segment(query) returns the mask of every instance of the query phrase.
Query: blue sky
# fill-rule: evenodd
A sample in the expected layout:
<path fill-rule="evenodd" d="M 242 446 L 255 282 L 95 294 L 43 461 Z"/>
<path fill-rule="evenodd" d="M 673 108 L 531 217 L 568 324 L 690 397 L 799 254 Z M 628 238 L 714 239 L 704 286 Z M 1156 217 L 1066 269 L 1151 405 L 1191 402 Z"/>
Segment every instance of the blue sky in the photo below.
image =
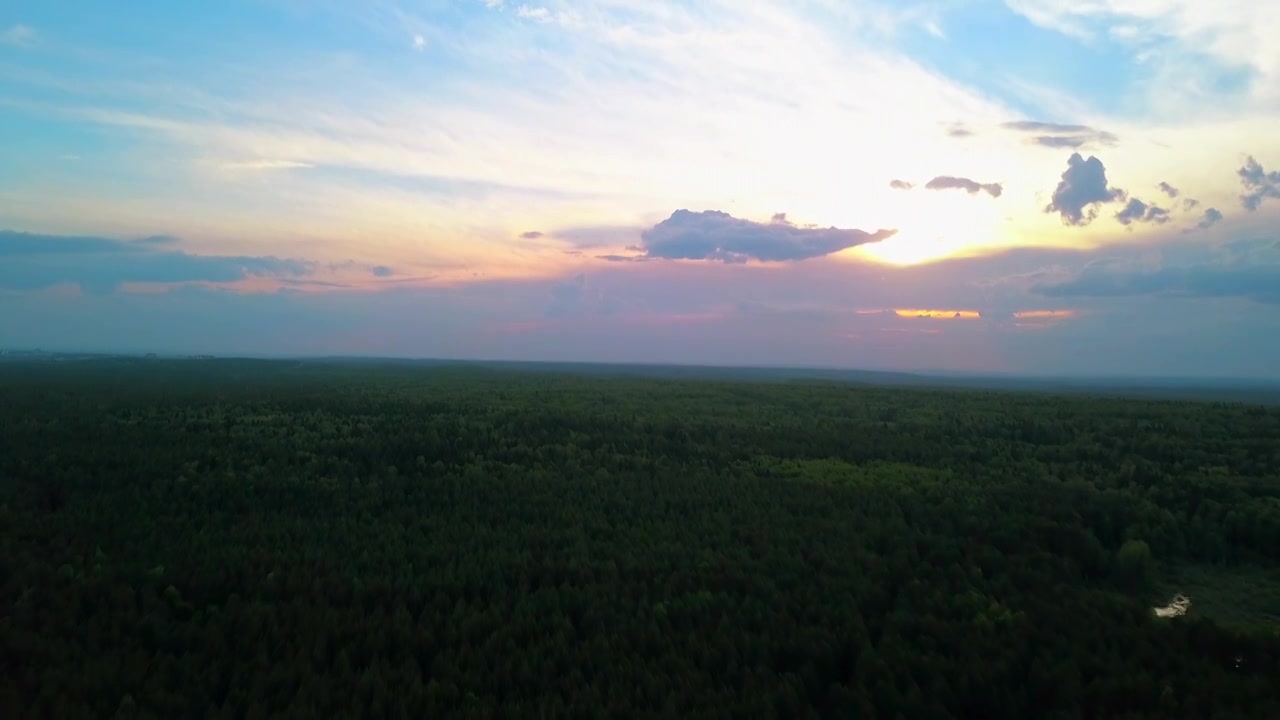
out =
<path fill-rule="evenodd" d="M 1280 42 L 1264 29 L 1280 26 L 1280 5 L 1232 0 L 968 0 L 733 2 L 418 0 L 234 0 L 222 3 L 55 1 L 0 7 L 0 134 L 17 140 L 0 145 L 0 345 L 112 350 L 276 354 L 304 353 L 927 368 L 1031 373 L 1280 376 L 1280 135 Z"/>

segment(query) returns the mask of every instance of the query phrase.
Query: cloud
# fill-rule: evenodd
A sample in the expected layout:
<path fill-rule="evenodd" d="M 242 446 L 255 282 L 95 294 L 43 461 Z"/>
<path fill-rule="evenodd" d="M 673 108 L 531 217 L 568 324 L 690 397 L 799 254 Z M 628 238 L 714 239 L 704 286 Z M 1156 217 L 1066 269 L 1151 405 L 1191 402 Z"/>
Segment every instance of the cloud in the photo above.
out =
<path fill-rule="evenodd" d="M 27 25 L 18 24 L 0 32 L 0 45 L 11 45 L 21 47 L 29 47 L 34 44 L 36 37 L 36 32 Z"/>
<path fill-rule="evenodd" d="M 1211 6 L 1200 0 L 1100 0 L 1093 2 L 1072 2 L 1068 0 L 1005 0 L 1005 6 L 1037 25 L 1059 31 L 1093 47 L 1108 46 L 1128 50 L 1147 70 L 1141 90 L 1145 91 L 1144 103 L 1188 113 L 1209 113 L 1221 109 L 1224 101 L 1249 100 L 1257 107 L 1274 108 L 1280 86 L 1276 76 L 1280 68 L 1280 43 L 1269 29 L 1275 27 L 1278 16 L 1275 3 L 1252 0 L 1223 0 Z"/>
<path fill-rule="evenodd" d="M 1170 198 L 1178 198 L 1181 192 L 1175 187 L 1166 182 L 1161 181 L 1157 187 Z"/>
<path fill-rule="evenodd" d="M 537 231 L 527 231 L 520 234 L 520 238 L 525 239 L 538 239 L 544 237 L 544 233 Z"/>
<path fill-rule="evenodd" d="M 544 234 L 559 240 L 569 241 L 579 248 L 587 249 L 608 247 L 612 248 L 627 245 L 637 245 L 644 228 L 628 226 L 609 226 L 601 225 L 558 228 Z"/>
<path fill-rule="evenodd" d="M 550 11 L 546 7 L 522 5 L 516 8 L 516 13 L 518 17 L 542 23 L 548 23 L 553 19 Z"/>
<path fill-rule="evenodd" d="M 1215 208 L 1208 208 L 1204 213 L 1202 218 L 1196 228 L 1207 229 L 1223 219 L 1223 214 Z"/>
<path fill-rule="evenodd" d="M 954 123 L 947 129 L 947 136 L 955 138 L 962 138 L 974 135 L 973 131 L 968 128 L 961 123 Z"/>
<path fill-rule="evenodd" d="M 1241 204 L 1250 212 L 1256 211 L 1261 204 L 1264 198 L 1280 199 L 1280 172 L 1266 172 L 1260 163 L 1254 157 L 1250 156 L 1246 159 L 1245 165 L 1239 169 L 1237 173 L 1246 192 L 1240 196 Z"/>
<path fill-rule="evenodd" d="M 221 168 L 232 170 L 282 170 L 311 168 L 315 166 L 309 163 L 283 159 L 260 159 L 247 161 L 227 162 L 222 164 Z"/>
<path fill-rule="evenodd" d="M 143 241 L 123 241 L 90 236 L 48 236 L 4 230 L 0 232 L 0 257 L 43 257 L 63 255 L 101 254 L 136 251 Z"/>
<path fill-rule="evenodd" d="M 420 34 L 415 34 L 412 40 L 413 49 L 420 51 L 425 50 L 426 42 L 424 36 Z"/>
<path fill-rule="evenodd" d="M 1083 125 L 1064 124 L 1036 121 L 1014 121 L 1001 124 L 1006 129 L 1031 134 L 1028 142 L 1050 148 L 1064 148 L 1077 149 L 1089 144 L 1109 146 L 1115 145 L 1119 140 L 1114 134 Z"/>
<path fill-rule="evenodd" d="M 1135 222 L 1144 223 L 1153 223 L 1162 224 L 1167 222 L 1171 219 L 1168 210 L 1154 205 L 1149 205 L 1136 198 L 1130 198 L 1126 206 L 1114 215 L 1117 221 L 1124 225 L 1128 226 Z"/>
<path fill-rule="evenodd" d="M 179 243 L 180 239 L 174 236 L 166 235 L 155 235 L 137 239 L 131 242 L 139 245 L 156 246 L 171 246 Z"/>
<path fill-rule="evenodd" d="M 379 265 L 371 268 L 371 273 L 376 277 L 384 278 L 392 276 L 394 274 L 394 270 L 387 266 Z"/>
<path fill-rule="evenodd" d="M 1092 264 L 1074 277 L 1064 281 L 1034 286 L 1031 291 L 1049 297 L 1115 297 L 1148 295 L 1193 298 L 1243 298 L 1266 304 L 1280 304 L 1280 261 L 1265 265 L 1246 263 L 1210 264 L 1152 269 L 1131 269 L 1117 268 L 1108 263 Z"/>
<path fill-rule="evenodd" d="M 125 283 L 233 282 L 253 277 L 297 278 L 310 274 L 312 266 L 304 262 L 273 257 L 194 255 L 166 249 L 178 241 L 166 236 L 156 236 L 134 240 L 121 240 L 91 236 L 53 236 L 0 230 L 0 289 L 35 290 L 63 284 L 75 284 L 87 291 L 101 293 L 112 291 Z"/>
<path fill-rule="evenodd" d="M 604 255 L 596 255 L 596 259 L 604 260 L 610 262 L 642 262 L 655 259 L 646 255 L 632 255 L 606 254 Z"/>
<path fill-rule="evenodd" d="M 972 195 L 984 190 L 994 198 L 1000 197 L 1003 191 L 1002 185 L 998 183 L 990 183 L 982 184 L 967 178 L 948 176 L 939 176 L 932 179 L 925 185 L 926 189 L 934 190 L 951 189 L 962 189 Z"/>
<path fill-rule="evenodd" d="M 777 216 L 770 223 L 759 223 L 733 217 L 724 212 L 709 210 L 697 213 L 681 208 L 668 218 L 642 233 L 645 258 L 704 260 L 738 264 L 750 260 L 770 262 L 797 261 L 825 256 L 860 245 L 883 240 L 895 234 L 895 230 L 882 229 L 874 233 L 853 229 L 799 227 L 785 219 L 785 215 Z"/>
<path fill-rule="evenodd" d="M 914 187 L 913 183 L 898 179 L 892 179 L 888 185 L 892 188 L 902 190 L 909 190 Z"/>
<path fill-rule="evenodd" d="M 1182 205 L 1184 211 L 1188 211 L 1195 208 L 1199 206 L 1200 202 L 1198 200 L 1191 198 L 1184 198 Z"/>
<path fill-rule="evenodd" d="M 1068 160 L 1068 166 L 1054 192 L 1050 204 L 1043 209 L 1045 213 L 1059 213 L 1065 224 L 1076 226 L 1088 225 L 1097 215 L 1096 205 L 1125 199 L 1125 191 L 1108 187 L 1105 168 L 1098 158 L 1091 156 L 1086 160 L 1078 153 L 1073 153 Z"/>
<path fill-rule="evenodd" d="M 1280 240 L 1271 239 L 1251 238 L 1253 239 L 1239 239 L 1228 241 L 1221 246 L 1227 261 L 1243 265 L 1269 265 L 1280 264 Z"/>

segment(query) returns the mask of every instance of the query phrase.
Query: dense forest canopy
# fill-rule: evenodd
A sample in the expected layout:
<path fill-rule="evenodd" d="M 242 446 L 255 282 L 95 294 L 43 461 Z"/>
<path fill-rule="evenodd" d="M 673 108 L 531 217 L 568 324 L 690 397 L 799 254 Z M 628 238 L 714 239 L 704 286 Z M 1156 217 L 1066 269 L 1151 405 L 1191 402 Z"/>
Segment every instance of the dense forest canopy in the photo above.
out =
<path fill-rule="evenodd" d="M 603 377 L 472 368 L 216 360 L 97 360 L 0 365 L 0 716 L 18 718 L 447 717 L 1280 718 L 1280 408 L 1253 405 L 866 386 L 830 382 L 774 383 Z M 1160 619 L 1153 610 L 1180 591 L 1192 602 L 1184 616 Z"/>

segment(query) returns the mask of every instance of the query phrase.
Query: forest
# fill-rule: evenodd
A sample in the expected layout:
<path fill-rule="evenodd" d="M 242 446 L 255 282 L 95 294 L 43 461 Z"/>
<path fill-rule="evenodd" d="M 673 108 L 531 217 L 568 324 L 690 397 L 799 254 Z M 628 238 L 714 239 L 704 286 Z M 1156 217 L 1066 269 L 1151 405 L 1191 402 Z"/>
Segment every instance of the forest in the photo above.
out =
<path fill-rule="evenodd" d="M 136 358 L 0 364 L 0 718 L 904 718 L 1280 718 L 1280 407 L 1259 404 L 885 386 L 831 381 L 762 382 L 525 372 L 462 366 Z M 1192 602 L 1186 615 L 1165 618 L 1153 612 L 1180 592 Z"/>

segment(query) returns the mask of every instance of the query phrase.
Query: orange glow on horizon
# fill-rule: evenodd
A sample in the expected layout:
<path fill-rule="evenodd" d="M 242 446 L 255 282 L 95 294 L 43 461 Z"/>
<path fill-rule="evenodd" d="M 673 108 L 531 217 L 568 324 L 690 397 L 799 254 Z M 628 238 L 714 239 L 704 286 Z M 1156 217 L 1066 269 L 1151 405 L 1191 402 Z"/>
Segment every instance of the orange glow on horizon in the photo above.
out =
<path fill-rule="evenodd" d="M 981 317 L 979 311 L 950 309 L 894 309 L 893 313 L 899 317 L 910 318 L 953 319 L 973 320 Z"/>

